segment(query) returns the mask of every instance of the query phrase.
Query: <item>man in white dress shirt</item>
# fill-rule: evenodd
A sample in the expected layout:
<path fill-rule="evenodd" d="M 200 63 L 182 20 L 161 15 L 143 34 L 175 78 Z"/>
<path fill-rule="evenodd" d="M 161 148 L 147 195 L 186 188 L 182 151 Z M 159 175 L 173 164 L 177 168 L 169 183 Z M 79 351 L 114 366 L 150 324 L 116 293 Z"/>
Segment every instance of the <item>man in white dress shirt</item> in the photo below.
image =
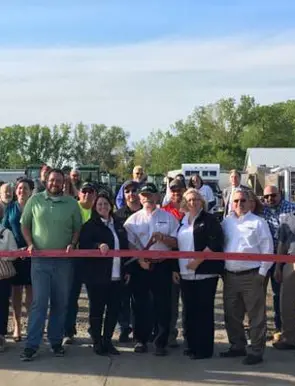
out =
<path fill-rule="evenodd" d="M 223 190 L 224 211 L 224 217 L 225 217 L 233 211 L 233 207 L 232 205 L 234 192 L 239 189 L 247 190 L 251 189 L 247 186 L 241 184 L 241 174 L 238 170 L 234 169 L 233 168 L 230 172 L 229 176 L 230 184 L 232 184 Z"/>
<path fill-rule="evenodd" d="M 262 362 L 266 336 L 266 305 L 264 284 L 267 273 L 273 262 L 226 260 L 225 264 L 224 287 L 224 303 L 225 325 L 231 346 L 229 350 L 220 354 L 221 357 L 231 357 L 246 356 L 242 363 L 249 365 L 256 364 Z M 268 225 L 265 220 L 257 216 L 250 212 L 250 205 L 248 192 L 244 190 L 236 190 L 233 196 L 232 204 L 234 212 L 224 220 L 222 224 L 225 236 L 225 245 L 224 252 L 231 252 L 263 254 L 273 254 L 273 240 Z M 251 347 L 247 355 L 246 349 L 247 343 L 245 335 L 243 322 L 246 311 L 249 318 L 249 328 L 251 343 Z"/>
<path fill-rule="evenodd" d="M 163 356 L 167 354 L 166 348 L 170 331 L 171 315 L 171 302 L 172 272 L 177 261 L 168 259 L 163 261 L 150 261 L 139 259 L 134 261 L 131 270 L 131 277 L 130 284 L 132 292 L 133 307 L 134 313 L 134 336 L 136 343 L 134 350 L 138 353 L 143 353 L 147 351 L 147 343 L 152 331 L 153 323 L 152 316 L 154 315 L 157 326 L 158 333 L 154 342 L 156 349 L 155 354 L 158 356 Z M 124 225 L 128 235 L 128 239 L 132 249 L 139 249 L 160 250 L 165 251 L 173 249 L 177 246 L 177 242 L 176 238 L 179 225 L 177 220 L 170 214 L 161 209 L 157 208 L 158 196 L 158 192 L 156 186 L 151 183 L 147 183 L 141 187 L 139 192 L 140 200 L 143 208 L 132 215 L 127 219 Z M 152 294 L 153 302 L 153 310 L 150 306 L 151 304 L 150 299 Z"/>

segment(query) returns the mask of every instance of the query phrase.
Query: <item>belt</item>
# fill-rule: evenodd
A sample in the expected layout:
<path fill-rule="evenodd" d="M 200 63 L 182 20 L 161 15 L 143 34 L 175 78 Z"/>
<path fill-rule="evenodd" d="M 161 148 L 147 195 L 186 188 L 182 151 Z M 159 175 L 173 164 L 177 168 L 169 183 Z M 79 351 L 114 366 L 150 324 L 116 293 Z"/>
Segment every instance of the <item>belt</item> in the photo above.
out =
<path fill-rule="evenodd" d="M 249 269 L 248 270 L 238 271 L 235 272 L 226 270 L 226 274 L 227 273 L 239 276 L 241 275 L 245 275 L 250 273 L 257 272 L 259 271 L 259 267 L 255 268 Z"/>

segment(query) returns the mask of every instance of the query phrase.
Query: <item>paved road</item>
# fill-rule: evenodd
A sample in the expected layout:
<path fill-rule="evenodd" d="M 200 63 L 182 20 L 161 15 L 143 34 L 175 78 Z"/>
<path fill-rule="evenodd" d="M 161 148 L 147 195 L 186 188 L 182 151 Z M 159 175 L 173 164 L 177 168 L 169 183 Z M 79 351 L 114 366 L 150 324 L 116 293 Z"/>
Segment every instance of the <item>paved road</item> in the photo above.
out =
<path fill-rule="evenodd" d="M 265 362 L 253 367 L 245 367 L 238 358 L 231 360 L 218 358 L 218 352 L 226 348 L 225 342 L 216 344 L 216 357 L 210 360 L 192 361 L 182 355 L 182 348 L 174 349 L 168 357 L 160 358 L 154 357 L 152 353 L 144 355 L 133 353 L 131 347 L 121 347 L 122 353 L 121 357 L 99 357 L 94 355 L 86 340 L 80 344 L 69 347 L 65 358 L 53 358 L 46 344 L 40 351 L 40 355 L 32 363 L 22 363 L 19 359 L 20 346 L 10 342 L 6 353 L 0 355 L 0 386 L 27 386 L 31 385 L 46 386 L 52 385 L 65 386 L 122 386 L 167 385 L 171 386 L 202 385 L 210 386 L 223 385 L 254 386 L 260 385 L 269 386 L 295 386 L 295 352 L 280 352 L 268 347 L 265 356 Z"/>

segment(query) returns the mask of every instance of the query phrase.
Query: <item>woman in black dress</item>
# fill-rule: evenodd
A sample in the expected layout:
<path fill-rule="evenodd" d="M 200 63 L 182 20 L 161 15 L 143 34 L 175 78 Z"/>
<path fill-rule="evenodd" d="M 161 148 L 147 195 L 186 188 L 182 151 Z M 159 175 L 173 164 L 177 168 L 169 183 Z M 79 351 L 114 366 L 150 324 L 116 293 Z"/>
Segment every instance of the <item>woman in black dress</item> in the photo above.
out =
<path fill-rule="evenodd" d="M 98 355 L 102 355 L 109 354 L 118 355 L 119 351 L 112 345 L 112 338 L 115 327 L 118 320 L 118 315 L 120 310 L 122 286 L 128 277 L 125 267 L 125 260 L 116 257 L 108 258 L 84 258 L 80 260 L 80 270 L 83 281 L 86 285 L 89 301 L 89 319 L 91 334 L 94 345 L 94 352 Z M 90 220 L 84 224 L 81 230 L 79 243 L 80 249 L 99 249 L 103 254 L 110 249 L 128 249 L 128 241 L 126 232 L 121 223 L 112 213 L 113 204 L 106 193 L 99 194 L 93 207 L 92 216 Z"/>
<path fill-rule="evenodd" d="M 12 280 L 12 303 L 14 327 L 13 337 L 16 342 L 21 341 L 21 325 L 22 303 L 23 290 L 25 289 L 26 296 L 25 301 L 27 316 L 31 305 L 32 297 L 30 265 L 30 259 L 20 259 L 14 260 L 14 264 L 17 274 Z M 33 181 L 25 178 L 23 178 L 17 181 L 15 193 L 16 195 L 16 200 L 9 203 L 7 207 L 1 224 L 6 228 L 12 231 L 15 240 L 19 249 L 27 247 L 26 243 L 23 237 L 21 230 L 20 220 L 23 209 L 32 193 L 34 186 Z"/>

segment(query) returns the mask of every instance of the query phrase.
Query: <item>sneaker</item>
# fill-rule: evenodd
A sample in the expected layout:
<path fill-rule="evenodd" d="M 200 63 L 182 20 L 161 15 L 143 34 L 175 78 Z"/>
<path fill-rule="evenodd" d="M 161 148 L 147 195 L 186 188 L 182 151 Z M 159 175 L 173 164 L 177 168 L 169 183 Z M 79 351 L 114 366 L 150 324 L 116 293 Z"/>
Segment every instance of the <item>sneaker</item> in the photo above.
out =
<path fill-rule="evenodd" d="M 74 337 L 72 336 L 68 336 L 64 337 L 63 341 L 63 345 L 72 345 L 74 342 Z"/>
<path fill-rule="evenodd" d="M 135 345 L 134 350 L 135 353 L 145 353 L 149 350 L 148 349 L 147 345 L 139 342 L 138 341 Z"/>
<path fill-rule="evenodd" d="M 258 355 L 248 354 L 245 359 L 241 362 L 245 365 L 254 365 L 263 362 L 263 360 L 262 356 Z"/>
<path fill-rule="evenodd" d="M 57 344 L 52 346 L 51 350 L 53 353 L 55 357 L 64 357 L 65 353 L 65 350 L 63 346 L 59 344 Z"/>
<path fill-rule="evenodd" d="M 0 336 L 0 353 L 4 352 L 5 351 L 6 343 L 5 336 L 1 335 Z"/>
<path fill-rule="evenodd" d="M 21 353 L 20 358 L 23 361 L 28 362 L 33 360 L 37 355 L 37 350 L 36 350 L 32 348 L 25 348 L 23 352 Z"/>

